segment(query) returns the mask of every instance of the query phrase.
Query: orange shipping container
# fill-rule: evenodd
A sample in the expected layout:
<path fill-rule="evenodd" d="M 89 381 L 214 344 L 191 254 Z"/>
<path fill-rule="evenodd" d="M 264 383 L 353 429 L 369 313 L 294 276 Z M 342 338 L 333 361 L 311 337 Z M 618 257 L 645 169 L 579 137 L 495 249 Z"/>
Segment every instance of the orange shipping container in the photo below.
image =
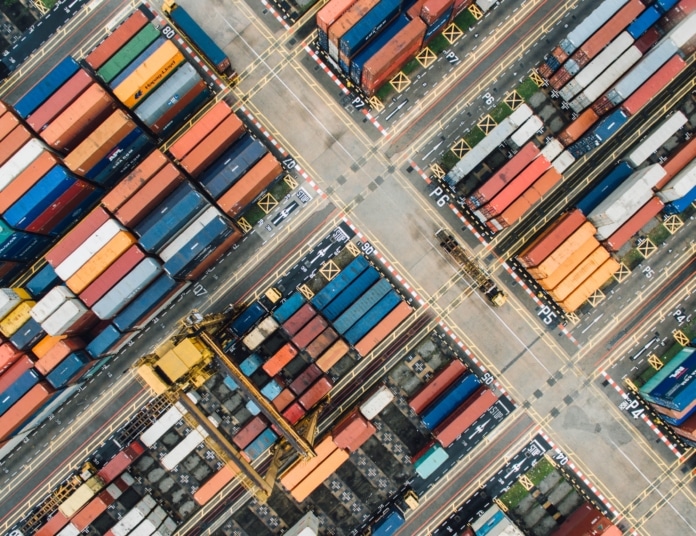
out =
<path fill-rule="evenodd" d="M 558 140 L 566 146 L 566 147 L 576 142 L 599 118 L 595 111 L 591 108 L 588 108 L 579 115 L 571 124 L 558 134 Z"/>
<path fill-rule="evenodd" d="M 534 267 L 527 268 L 527 270 L 535 279 L 539 279 L 549 277 L 567 258 L 590 238 L 596 233 L 596 227 L 589 222 L 586 222 L 573 233 L 541 263 Z"/>
<path fill-rule="evenodd" d="M 21 125 L 17 125 L 0 143 L 0 165 L 4 164 L 22 147 L 30 140 L 32 136 L 29 130 Z"/>
<path fill-rule="evenodd" d="M 49 373 L 67 357 L 71 353 L 81 349 L 85 347 L 85 343 L 82 339 L 75 337 L 71 337 L 60 341 L 56 344 L 44 355 L 36 362 L 35 369 L 45 376 Z"/>
<path fill-rule="evenodd" d="M 66 286 L 76 294 L 78 294 L 84 290 L 131 246 L 137 242 L 136 236 L 126 231 L 120 231 L 110 240 L 76 272 L 66 282 Z"/>
<path fill-rule="evenodd" d="M 114 502 L 114 499 L 105 489 L 93 499 L 71 519 L 71 524 L 75 526 L 78 531 L 83 531 Z"/>
<path fill-rule="evenodd" d="M 298 350 L 292 343 L 288 342 L 275 353 L 262 367 L 265 372 L 271 377 L 277 374 L 298 354 Z"/>
<path fill-rule="evenodd" d="M 15 128 L 20 124 L 19 119 L 11 112 L 1 114 L 0 119 L 0 140 L 4 140 L 5 137 Z"/>
<path fill-rule="evenodd" d="M 609 258 L 587 279 L 564 300 L 558 304 L 567 312 L 574 312 L 619 269 L 619 263 L 612 258 Z"/>
<path fill-rule="evenodd" d="M 412 313 L 412 309 L 407 303 L 402 301 L 381 321 L 360 340 L 355 346 L 356 351 L 362 356 L 366 356 L 404 321 Z"/>
<path fill-rule="evenodd" d="M 348 353 L 349 348 L 346 342 L 341 339 L 339 339 L 317 359 L 316 364 L 322 371 L 327 372 Z"/>
<path fill-rule="evenodd" d="M 65 157 L 64 162 L 67 167 L 76 173 L 83 175 L 106 156 L 122 139 L 136 127 L 135 123 L 121 110 L 117 110 L 91 133 L 87 138 Z"/>
<path fill-rule="evenodd" d="M 256 164 L 216 202 L 226 214 L 231 217 L 235 217 L 278 177 L 282 170 L 281 165 L 271 153 L 268 153 Z"/>
<path fill-rule="evenodd" d="M 54 390 L 47 382 L 41 381 L 32 388 L 12 406 L 12 411 L 5 412 L 0 418 L 0 441 L 5 440 L 29 418 L 33 415 L 35 411 L 45 404 L 53 394 Z"/>
<path fill-rule="evenodd" d="M 357 0 L 352 6 L 345 11 L 343 15 L 338 18 L 328 29 L 329 52 L 335 61 L 338 61 L 338 48 L 340 38 L 368 12 L 373 7 L 378 3 L 378 0 Z"/>
<path fill-rule="evenodd" d="M 538 265 L 567 238 L 585 222 L 586 218 L 578 208 L 563 215 L 543 232 L 530 244 L 517 255 L 518 260 L 522 266 L 526 267 Z"/>
<path fill-rule="evenodd" d="M 523 194 L 523 197 L 532 205 L 553 188 L 560 180 L 562 176 L 555 168 L 551 167 Z"/>
<path fill-rule="evenodd" d="M 335 444 L 331 435 L 327 435 L 321 442 L 314 446 L 314 451 L 316 456 L 308 460 L 300 459 L 284 472 L 280 479 L 280 483 L 289 491 L 295 487 L 325 460 L 332 453 L 338 448 Z"/>
<path fill-rule="evenodd" d="M 66 335 L 62 335 L 54 336 L 46 335 L 35 345 L 31 349 L 31 350 L 35 357 L 39 358 L 43 357 L 58 343 L 62 340 L 66 338 Z"/>
<path fill-rule="evenodd" d="M 48 125 L 40 134 L 41 138 L 50 146 L 56 150 L 69 152 L 77 146 L 84 138 L 110 115 L 116 109 L 116 104 L 113 98 L 100 87 L 98 83 L 93 83 L 90 87 Z"/>
<path fill-rule="evenodd" d="M 558 285 L 553 290 L 549 291 L 550 296 L 557 302 L 562 301 L 566 298 L 577 288 L 600 266 L 610 257 L 609 253 L 605 248 L 600 246 L 590 255 L 585 259 Z"/>
<path fill-rule="evenodd" d="M 16 362 L 23 353 L 23 352 L 17 349 L 11 342 L 5 342 L 0 345 L 0 374 L 8 368 L 15 362 Z"/>
<path fill-rule="evenodd" d="M 4 213 L 12 204 L 18 200 L 47 173 L 53 167 L 59 163 L 57 159 L 48 151 L 44 151 L 26 168 L 8 185 L 2 191 L 2 195 L 0 195 L 0 213 Z"/>
<path fill-rule="evenodd" d="M 121 223 L 127 226 L 134 226 L 144 217 L 163 201 L 165 197 L 174 191 L 184 178 L 173 164 L 167 164 L 123 205 L 116 211 L 115 216 Z"/>
<path fill-rule="evenodd" d="M 290 389 L 286 388 L 275 398 L 272 402 L 277 411 L 281 412 L 289 406 L 295 399 L 295 395 Z"/>
<path fill-rule="evenodd" d="M 150 154 L 141 164 L 119 182 L 102 200 L 101 204 L 113 214 L 119 208 L 127 201 L 163 167 L 168 162 L 168 158 L 158 149 Z"/>
<path fill-rule="evenodd" d="M 665 186 L 671 179 L 696 157 L 696 137 L 693 137 L 692 139 L 681 146 L 678 150 L 671 153 L 667 162 L 663 164 L 663 167 L 667 174 L 656 184 L 655 189 L 658 190 Z"/>
<path fill-rule="evenodd" d="M 191 176 L 196 177 L 220 157 L 227 148 L 243 134 L 244 130 L 244 126 L 242 122 L 236 115 L 232 114 L 226 118 L 191 150 L 188 155 L 181 160 L 181 165 Z"/>
<path fill-rule="evenodd" d="M 333 0 L 326 3 L 317 13 L 316 20 L 318 28 L 328 35 L 329 27 L 341 17 L 357 0 Z"/>
<path fill-rule="evenodd" d="M 587 241 L 579 247 L 563 262 L 559 266 L 549 277 L 537 280 L 540 286 L 546 290 L 550 290 L 554 288 L 566 277 L 585 259 L 600 245 L 594 236 L 587 239 Z"/>
<path fill-rule="evenodd" d="M 227 103 L 223 101 L 219 101 L 194 123 L 192 127 L 185 132 L 181 137 L 174 142 L 168 150 L 171 155 L 176 159 L 181 160 L 188 154 L 212 131 L 226 118 L 232 114 L 232 110 Z"/>
<path fill-rule="evenodd" d="M 193 497 L 197 504 L 202 506 L 206 504 L 231 481 L 240 471 L 230 463 L 224 466 L 201 486 L 194 494 Z"/>
<path fill-rule="evenodd" d="M 345 450 L 337 449 L 311 473 L 290 492 L 292 496 L 297 502 L 302 502 L 345 462 L 349 459 L 349 455 Z"/>

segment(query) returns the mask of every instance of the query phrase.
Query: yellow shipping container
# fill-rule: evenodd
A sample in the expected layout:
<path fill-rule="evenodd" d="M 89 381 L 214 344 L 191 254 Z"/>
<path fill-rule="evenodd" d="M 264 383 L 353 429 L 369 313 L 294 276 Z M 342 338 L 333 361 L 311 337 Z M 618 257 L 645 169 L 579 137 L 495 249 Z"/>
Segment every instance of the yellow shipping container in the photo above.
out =
<path fill-rule="evenodd" d="M 593 253 L 584 260 L 555 288 L 548 292 L 555 301 L 562 301 L 566 298 L 601 266 L 610 256 L 609 252 L 603 247 L 599 245 Z"/>
<path fill-rule="evenodd" d="M 595 234 L 596 228 L 589 222 L 585 222 L 548 256 L 542 263 L 535 267 L 526 268 L 527 270 L 536 280 L 549 277 L 567 258 L 590 238 Z"/>
<path fill-rule="evenodd" d="M 36 301 L 29 300 L 20 303 L 0 321 L 0 333 L 6 337 L 11 337 L 30 317 L 30 312 Z"/>
<path fill-rule="evenodd" d="M 23 288 L 19 287 L 15 287 L 10 289 L 15 292 L 21 300 L 28 300 L 32 298 L 28 291 Z"/>
<path fill-rule="evenodd" d="M 345 462 L 350 458 L 348 452 L 341 449 L 337 449 L 325 460 L 301 482 L 291 491 L 291 494 L 296 501 L 302 502 Z"/>
<path fill-rule="evenodd" d="M 329 435 L 322 440 L 321 442 L 314 446 L 316 456 L 308 460 L 301 459 L 296 462 L 288 469 L 284 473 L 280 479 L 281 484 L 288 490 L 292 490 L 296 486 L 303 480 L 315 469 L 332 453 L 338 448 L 333 441 L 333 437 Z"/>
<path fill-rule="evenodd" d="M 108 242 L 76 272 L 66 282 L 67 287 L 76 294 L 80 293 L 112 264 L 132 245 L 137 241 L 136 237 L 128 231 L 120 231 Z"/>
<path fill-rule="evenodd" d="M 133 108 L 170 76 L 179 65 L 184 62 L 184 57 L 172 41 L 167 40 L 130 75 L 114 89 L 114 94 L 127 108 Z"/>
<path fill-rule="evenodd" d="M 54 336 L 46 335 L 35 345 L 31 349 L 33 354 L 38 358 L 45 356 L 48 351 L 60 341 L 66 338 L 68 335 L 62 335 Z"/>
<path fill-rule="evenodd" d="M 558 304 L 567 312 L 574 312 L 619 269 L 619 263 L 612 258 L 609 258 L 588 278 L 565 299 Z"/>
<path fill-rule="evenodd" d="M 549 277 L 537 280 L 541 287 L 548 291 L 554 288 L 600 245 L 597 239 L 594 236 L 590 238 L 564 261 L 555 271 L 551 273 Z"/>

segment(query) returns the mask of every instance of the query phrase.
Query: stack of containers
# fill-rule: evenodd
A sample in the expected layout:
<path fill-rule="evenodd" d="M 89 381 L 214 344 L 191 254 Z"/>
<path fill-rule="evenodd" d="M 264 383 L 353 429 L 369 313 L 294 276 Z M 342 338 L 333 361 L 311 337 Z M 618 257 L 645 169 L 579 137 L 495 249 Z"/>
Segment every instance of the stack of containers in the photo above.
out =
<path fill-rule="evenodd" d="M 696 190 L 695 177 L 696 171 L 693 158 L 693 154 L 696 149 L 696 138 L 688 142 L 677 152 L 675 156 L 666 162 L 663 167 L 666 173 L 665 177 L 655 186 L 660 189 L 657 194 L 658 198 L 665 203 L 665 214 L 675 214 L 685 211 L 696 199 Z"/>

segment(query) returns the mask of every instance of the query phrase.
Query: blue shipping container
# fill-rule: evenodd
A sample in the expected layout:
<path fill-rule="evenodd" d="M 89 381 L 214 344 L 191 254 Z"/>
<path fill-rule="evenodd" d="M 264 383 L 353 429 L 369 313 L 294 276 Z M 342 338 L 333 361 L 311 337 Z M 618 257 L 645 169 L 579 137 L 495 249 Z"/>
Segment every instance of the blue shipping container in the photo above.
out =
<path fill-rule="evenodd" d="M 266 309 L 257 301 L 251 304 L 232 322 L 231 327 L 232 332 L 240 337 L 248 332 L 261 318 L 267 314 Z"/>
<path fill-rule="evenodd" d="M 5 221 L 15 228 L 24 230 L 47 209 L 77 181 L 63 166 L 55 166 L 10 207 L 4 214 Z"/>
<path fill-rule="evenodd" d="M 559 61 L 553 56 L 550 55 L 544 59 L 545 62 L 548 67 L 553 71 L 555 71 L 560 68 L 561 65 Z"/>
<path fill-rule="evenodd" d="M 416 472 L 421 478 L 425 479 L 432 475 L 449 457 L 446 451 L 440 445 L 435 444 L 422 455 L 414 464 L 414 468 Z"/>
<path fill-rule="evenodd" d="M 390 311 L 396 307 L 401 300 L 400 295 L 394 290 L 392 290 L 387 294 L 354 324 L 345 334 L 346 340 L 352 345 L 356 344 L 387 315 Z"/>
<path fill-rule="evenodd" d="M 311 303 L 317 308 L 321 310 L 328 305 L 330 301 L 368 267 L 369 263 L 366 258 L 361 255 L 357 257 L 321 290 L 311 299 Z"/>
<path fill-rule="evenodd" d="M 677 4 L 678 0 L 658 0 L 654 3 L 662 10 L 663 13 L 667 13 L 666 12 Z"/>
<path fill-rule="evenodd" d="M 328 50 L 328 36 L 323 30 L 319 29 L 318 29 L 318 43 L 319 47 L 323 50 Z"/>
<path fill-rule="evenodd" d="M 374 267 L 370 266 L 361 274 L 330 302 L 322 311 L 322 315 L 327 319 L 332 322 L 337 318 L 365 292 L 375 283 L 380 279 L 380 274 Z"/>
<path fill-rule="evenodd" d="M 435 21 L 432 25 L 427 28 L 424 38 L 424 43 L 426 43 L 433 37 L 443 30 L 445 26 L 450 19 L 454 8 L 450 8 L 448 11 Z"/>
<path fill-rule="evenodd" d="M 640 14 L 631 24 L 629 24 L 626 30 L 634 39 L 638 39 L 642 35 L 662 16 L 657 6 L 653 5 Z"/>
<path fill-rule="evenodd" d="M 240 369 L 244 375 L 248 377 L 252 375 L 263 363 L 263 359 L 258 354 L 254 353 L 244 359 L 240 365 Z"/>
<path fill-rule="evenodd" d="M 14 231 L 0 219 L 0 231 L 4 238 L 0 245 L 0 260 L 21 261 L 34 262 L 39 252 L 43 252 L 52 242 L 52 238 L 19 231 Z M 1 232 L 9 229 L 10 233 Z"/>
<path fill-rule="evenodd" d="M 197 96 L 168 123 L 160 127 L 160 131 L 157 135 L 159 139 L 167 139 L 171 133 L 177 130 L 186 121 L 193 115 L 210 99 L 212 95 L 209 89 L 206 88 Z"/>
<path fill-rule="evenodd" d="M 671 202 L 665 205 L 664 213 L 669 215 L 674 214 L 678 214 L 684 211 L 696 201 L 696 186 L 689 191 L 687 195 L 681 198 Z"/>
<path fill-rule="evenodd" d="M 181 184 L 158 205 L 156 210 L 152 211 L 133 228 L 137 235 L 142 238 L 147 233 L 154 227 L 161 224 L 161 218 L 173 211 L 175 206 L 196 190 L 191 183 L 187 181 Z"/>
<path fill-rule="evenodd" d="M 366 292 L 337 319 L 334 323 L 334 329 L 341 335 L 347 331 L 380 300 L 392 289 L 390 283 L 385 279 L 381 279 Z"/>
<path fill-rule="evenodd" d="M 142 155 L 151 151 L 153 147 L 150 137 L 139 128 L 135 128 L 132 132 L 125 136 L 111 151 L 108 155 L 85 174 L 87 178 L 100 185 L 111 185 L 115 178 L 119 178 L 137 165 Z"/>
<path fill-rule="evenodd" d="M 95 178 L 101 175 L 103 177 L 102 172 L 111 173 L 113 163 L 132 143 L 136 142 L 143 133 L 141 129 L 137 127 L 124 136 L 111 151 L 84 174 L 86 178 L 92 179 L 96 182 Z"/>
<path fill-rule="evenodd" d="M 104 194 L 103 188 L 94 186 L 95 190 L 76 207 L 70 214 L 66 215 L 63 219 L 56 223 L 48 234 L 51 236 L 61 236 L 88 212 L 100 201 Z"/>
<path fill-rule="evenodd" d="M 208 170 L 200 180 L 204 188 L 213 198 L 218 199 L 248 171 L 255 164 L 268 152 L 264 145 L 258 140 L 246 135 L 228 150 L 224 159 L 218 159 L 213 168 Z"/>
<path fill-rule="evenodd" d="M 199 263 L 204 259 L 216 248 L 221 244 L 232 234 L 234 230 L 226 219 L 219 215 L 204 227 L 186 244 L 171 258 L 164 264 L 164 268 L 173 278 L 181 278 L 185 277 L 196 268 Z"/>
<path fill-rule="evenodd" d="M 254 460 L 263 454 L 279 437 L 269 428 L 267 428 L 253 441 L 244 449 L 244 451 L 250 459 Z"/>
<path fill-rule="evenodd" d="M 269 401 L 272 401 L 279 395 L 283 388 L 281 386 L 277 381 L 273 379 L 265 385 L 260 391 Z"/>
<path fill-rule="evenodd" d="M 395 21 L 390 24 L 361 51 L 355 57 L 351 59 L 350 70 L 350 78 L 358 87 L 361 83 L 363 66 L 370 58 L 380 50 L 402 29 L 411 21 L 405 14 L 401 14 Z"/>
<path fill-rule="evenodd" d="M 163 37 L 160 37 L 151 44 L 140 54 L 115 78 L 107 85 L 112 89 L 114 89 L 120 85 L 129 76 L 150 56 L 159 48 L 164 44 L 167 39 Z"/>
<path fill-rule="evenodd" d="M 596 140 L 597 144 L 603 143 L 624 125 L 628 119 L 627 113 L 620 109 L 613 112 L 608 116 L 600 121 L 600 123 L 592 130 L 592 137 Z"/>
<path fill-rule="evenodd" d="M 256 416 L 260 413 L 260 409 L 253 401 L 249 400 L 246 404 L 245 406 L 252 416 Z"/>
<path fill-rule="evenodd" d="M 657 410 L 660 414 L 660 418 L 664 421 L 673 426 L 679 426 L 696 413 L 696 406 L 689 410 L 682 418 L 674 418 L 663 414 Z"/>
<path fill-rule="evenodd" d="M 9 387 L 0 395 L 0 416 L 4 414 L 7 410 L 34 386 L 37 384 L 40 378 L 39 374 L 35 370 L 31 369 L 25 372 Z"/>
<path fill-rule="evenodd" d="M 134 300 L 121 311 L 112 321 L 115 327 L 123 333 L 127 332 L 137 327 L 138 324 L 152 314 L 160 302 L 166 299 L 169 294 L 176 289 L 179 283 L 165 274 L 160 274 L 156 280 L 155 280 L 139 294 L 136 300 Z"/>
<path fill-rule="evenodd" d="M 696 348 L 689 347 L 685 347 L 675 356 L 668 362 L 639 389 L 640 393 L 644 395 L 648 394 L 662 382 L 666 378 L 670 375 L 679 367 L 686 363 L 687 366 L 692 366 L 690 361 L 688 361 L 696 352 Z"/>
<path fill-rule="evenodd" d="M 30 293 L 36 301 L 53 287 L 61 281 L 50 264 L 46 264 L 34 274 L 25 285 L 25 289 Z"/>
<path fill-rule="evenodd" d="M 229 61 L 226 55 L 204 30 L 198 25 L 182 7 L 177 6 L 169 12 L 171 17 L 175 24 L 192 42 L 199 50 L 216 68 L 220 72 L 224 72 L 229 65 Z"/>
<path fill-rule="evenodd" d="M 479 528 L 476 531 L 476 536 L 487 536 L 499 523 L 503 521 L 504 515 L 502 511 L 498 510 Z"/>
<path fill-rule="evenodd" d="M 30 317 L 10 338 L 10 342 L 19 350 L 25 350 L 38 343 L 41 338 L 46 335 L 40 324 Z"/>
<path fill-rule="evenodd" d="M 224 379 L 223 380 L 224 385 L 231 391 L 235 391 L 238 387 L 235 381 L 229 376 L 225 375 Z"/>
<path fill-rule="evenodd" d="M 677 366 L 657 384 L 644 391 L 641 387 L 641 392 L 645 392 L 652 397 L 668 397 L 675 394 L 692 380 L 696 375 L 696 352 L 690 353 L 686 352 L 683 354 L 688 356 L 686 359 L 678 361 Z"/>
<path fill-rule="evenodd" d="M 632 174 L 633 170 L 631 165 L 625 162 L 622 162 L 611 171 L 578 202 L 576 206 L 586 217 L 593 210 L 611 193 L 627 178 Z"/>
<path fill-rule="evenodd" d="M 390 22 L 400 13 L 402 5 L 402 0 L 381 0 L 371 9 L 340 38 L 339 48 L 344 57 L 352 58 L 368 42 L 372 39 Z"/>
<path fill-rule="evenodd" d="M 124 335 L 116 328 L 112 324 L 108 324 L 98 335 L 97 334 L 86 347 L 85 350 L 94 358 L 104 357 L 112 354 L 113 350 L 117 348 L 124 337 Z"/>
<path fill-rule="evenodd" d="M 429 430 L 433 430 L 440 424 L 470 396 L 473 394 L 480 385 L 480 382 L 475 374 L 466 374 L 458 379 L 443 393 L 434 401 L 426 407 L 421 416 L 423 423 Z"/>
<path fill-rule="evenodd" d="M 296 291 L 285 300 L 278 308 L 273 311 L 272 315 L 278 323 L 283 324 L 304 305 L 306 300 L 300 291 Z"/>
<path fill-rule="evenodd" d="M 391 536 L 400 528 L 404 525 L 405 519 L 403 515 L 396 507 L 392 507 L 393 509 L 381 519 L 372 526 L 372 536 Z"/>
<path fill-rule="evenodd" d="M 83 351 L 78 351 L 70 354 L 53 369 L 46 377 L 48 381 L 54 388 L 59 389 L 80 378 L 82 374 L 88 366 L 92 364 L 90 355 Z"/>
<path fill-rule="evenodd" d="M 205 197 L 194 190 L 190 183 L 186 182 L 179 187 L 179 191 L 185 194 L 182 199 L 172 200 L 168 199 L 160 205 L 159 210 L 151 214 L 148 218 L 155 218 L 156 222 L 145 232 L 141 234 L 140 225 L 135 228 L 140 235 L 139 244 L 147 251 L 151 253 L 162 250 L 172 238 L 198 216 L 204 210 L 211 206 Z M 148 224 L 150 222 L 142 222 Z"/>
<path fill-rule="evenodd" d="M 78 63 L 71 57 L 66 57 L 34 86 L 15 104 L 14 108 L 19 116 L 25 119 L 53 94 L 70 78 L 78 71 L 79 67 Z"/>

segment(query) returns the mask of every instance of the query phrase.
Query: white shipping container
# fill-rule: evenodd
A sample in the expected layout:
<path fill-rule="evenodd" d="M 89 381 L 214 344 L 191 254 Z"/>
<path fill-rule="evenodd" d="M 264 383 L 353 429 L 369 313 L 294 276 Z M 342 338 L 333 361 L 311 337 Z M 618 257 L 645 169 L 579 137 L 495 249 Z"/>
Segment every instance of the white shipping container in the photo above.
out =
<path fill-rule="evenodd" d="M 62 335 L 70 331 L 71 328 L 85 317 L 91 314 L 88 308 L 78 299 L 72 299 L 66 301 L 40 325 L 46 333 L 52 336 Z"/>
<path fill-rule="evenodd" d="M 143 444 L 150 449 L 157 441 L 181 419 L 186 412 L 185 408 L 178 402 L 173 406 L 171 407 L 163 414 L 149 427 L 141 434 L 140 439 Z"/>
<path fill-rule="evenodd" d="M 184 247 L 209 223 L 219 216 L 223 216 L 221 212 L 214 205 L 207 209 L 197 218 L 180 232 L 167 246 L 157 254 L 165 263 L 173 257 Z"/>
<path fill-rule="evenodd" d="M 657 193 L 657 197 L 665 203 L 674 201 L 687 195 L 696 185 L 696 159 L 693 160 L 672 179 Z"/>
<path fill-rule="evenodd" d="M 13 290 L 9 288 L 2 288 L 0 291 L 0 319 L 4 318 L 10 312 L 18 305 L 23 301 L 23 298 L 20 296 Z"/>
<path fill-rule="evenodd" d="M 131 532 L 129 536 L 150 536 L 155 532 L 166 516 L 166 512 L 160 506 L 156 506 L 150 513 L 145 520 L 144 520 Z"/>
<path fill-rule="evenodd" d="M 284 536 L 317 536 L 319 529 L 319 520 L 315 514 L 310 511 L 305 514 L 298 522 L 287 530 L 284 534 Z"/>
<path fill-rule="evenodd" d="M 121 474 L 119 478 L 128 486 L 132 486 L 135 482 L 134 478 L 127 472 L 125 472 Z"/>
<path fill-rule="evenodd" d="M 198 426 L 195 430 L 191 431 L 186 437 L 161 459 L 161 463 L 164 468 L 171 471 L 188 456 L 200 444 L 204 441 L 208 434 L 202 426 Z"/>
<path fill-rule="evenodd" d="M 532 109 L 525 103 L 521 105 L 516 109 L 508 116 L 511 125 L 515 128 L 520 127 L 533 113 Z"/>
<path fill-rule="evenodd" d="M 63 304 L 68 300 L 77 298 L 71 290 L 62 285 L 54 287 L 31 308 L 30 315 L 35 321 L 41 324 Z"/>
<path fill-rule="evenodd" d="M 570 165 L 572 165 L 575 159 L 569 151 L 565 149 L 558 157 L 554 159 L 551 165 L 557 172 L 562 174 Z"/>
<path fill-rule="evenodd" d="M 158 536 L 171 536 L 175 532 L 177 527 L 176 523 L 171 518 L 167 517 L 157 530 L 155 534 Z"/>
<path fill-rule="evenodd" d="M 138 507 L 140 503 L 139 503 L 120 519 L 110 530 L 114 536 L 126 536 L 145 519 L 145 515 Z"/>
<path fill-rule="evenodd" d="M 696 34 L 696 12 L 692 12 L 668 33 L 667 38 L 673 42 L 677 47 L 681 48 L 691 40 Z"/>
<path fill-rule="evenodd" d="M 585 66 L 575 78 L 576 83 L 583 88 L 587 87 L 611 65 L 622 54 L 633 44 L 634 40 L 628 32 L 622 32 L 619 36 L 614 39 L 609 45 Z"/>
<path fill-rule="evenodd" d="M 274 332 L 279 328 L 277 321 L 271 316 L 267 316 L 257 325 L 258 326 L 242 339 L 243 344 L 250 350 L 253 351 L 259 346 Z"/>
<path fill-rule="evenodd" d="M 157 260 L 150 258 L 145 258 L 123 278 L 93 306 L 92 310 L 101 320 L 112 318 L 121 310 L 141 291 L 151 282 L 157 277 L 162 270 L 162 266 Z"/>
<path fill-rule="evenodd" d="M 540 155 L 546 158 L 550 163 L 559 155 L 563 152 L 564 148 L 563 144 L 559 140 L 555 138 L 541 149 Z"/>
<path fill-rule="evenodd" d="M 644 205 L 652 198 L 652 192 L 637 189 L 629 198 L 624 198 L 612 207 L 611 216 L 616 220 L 604 225 L 598 225 L 595 237 L 600 241 L 606 240 L 613 234 Z"/>
<path fill-rule="evenodd" d="M 45 148 L 42 142 L 38 139 L 32 138 L 13 155 L 0 169 L 0 191 L 4 190 L 15 178 L 39 157 Z"/>
<path fill-rule="evenodd" d="M 115 500 L 119 498 L 122 494 L 123 493 L 116 484 L 112 483 L 106 487 L 106 492 Z"/>
<path fill-rule="evenodd" d="M 543 122 L 537 115 L 533 115 L 515 132 L 514 132 L 510 138 L 511 143 L 518 148 L 522 147 L 539 129 L 543 127 Z"/>
<path fill-rule="evenodd" d="M 636 168 L 644 162 L 680 129 L 688 121 L 685 115 L 681 111 L 677 111 L 668 118 L 664 120 L 640 143 L 631 151 L 626 159 L 627 162 L 631 164 Z"/>
<path fill-rule="evenodd" d="M 71 523 L 70 523 L 64 527 L 58 534 L 57 536 L 77 536 L 79 535 L 81 531 L 80 531 Z"/>
<path fill-rule="evenodd" d="M 62 262 L 55 268 L 56 274 L 64 281 L 68 279 L 73 275 L 94 255 L 116 235 L 123 228 L 115 219 L 111 219 L 106 222 L 98 229 Z"/>
<path fill-rule="evenodd" d="M 605 0 L 596 8 L 576 27 L 570 32 L 562 45 L 566 53 L 570 55 L 579 47 L 621 8 L 629 0 Z"/>
<path fill-rule="evenodd" d="M 476 0 L 475 4 L 476 3 L 480 9 L 484 13 L 488 11 L 496 4 L 497 4 L 498 0 Z"/>
<path fill-rule="evenodd" d="M 383 385 L 365 401 L 359 406 L 359 410 L 366 419 L 371 420 L 375 417 L 390 403 L 394 400 L 394 393 L 385 385 Z"/>

